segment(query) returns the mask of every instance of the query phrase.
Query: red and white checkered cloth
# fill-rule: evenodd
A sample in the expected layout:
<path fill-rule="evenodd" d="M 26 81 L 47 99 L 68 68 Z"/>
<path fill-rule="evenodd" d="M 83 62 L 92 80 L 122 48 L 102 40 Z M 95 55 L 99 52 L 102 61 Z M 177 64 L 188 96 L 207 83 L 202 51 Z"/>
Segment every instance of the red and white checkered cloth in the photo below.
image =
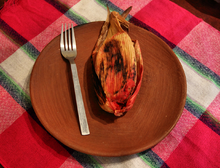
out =
<path fill-rule="evenodd" d="M 212 27 L 208 24 L 172 2 L 168 0 L 141 0 L 137 1 L 121 0 L 55 0 L 9 0 L 1 11 L 0 18 L 0 25 L 1 29 L 0 34 L 0 90 L 0 163 L 5 167 L 38 168 L 45 167 L 50 168 L 63 167 L 105 167 L 109 168 L 126 167 L 136 168 L 149 167 L 168 167 L 187 168 L 194 167 L 205 168 L 220 167 L 220 81 L 220 32 Z M 167 137 L 154 147 L 148 150 L 133 155 L 121 157 L 103 157 L 87 155 L 66 147 L 51 136 L 40 123 L 35 114 L 31 104 L 29 90 L 29 81 L 32 68 L 39 54 L 46 45 L 55 37 L 60 34 L 61 23 L 71 23 L 78 25 L 94 21 L 106 20 L 106 8 L 107 4 L 111 10 L 121 12 L 130 6 L 133 6 L 129 16 L 129 21 L 144 28 L 146 28 L 164 40 L 173 50 L 179 59 L 184 69 L 187 80 L 187 97 L 185 106 L 182 115 L 177 124 Z"/>

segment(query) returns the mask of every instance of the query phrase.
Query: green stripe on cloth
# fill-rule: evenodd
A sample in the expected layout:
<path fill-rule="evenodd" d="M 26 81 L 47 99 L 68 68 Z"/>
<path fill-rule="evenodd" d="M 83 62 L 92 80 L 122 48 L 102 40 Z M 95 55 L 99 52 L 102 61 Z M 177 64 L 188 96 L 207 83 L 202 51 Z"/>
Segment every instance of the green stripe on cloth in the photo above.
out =
<path fill-rule="evenodd" d="M 107 0 L 95 0 L 96 2 L 105 8 L 107 8 L 107 5 L 109 7 L 110 11 L 116 11 L 121 14 L 122 14 L 124 10 L 123 10 L 117 6 L 115 5 L 111 2 Z M 127 20 L 129 20 L 133 17 L 129 14 L 126 19 Z"/>
<path fill-rule="evenodd" d="M 204 123 L 215 132 L 219 135 L 220 135 L 220 123 L 209 111 L 205 111 L 201 117 L 199 119 Z"/>
<path fill-rule="evenodd" d="M 35 61 L 40 53 L 30 42 L 28 42 L 22 46 L 21 47 L 21 48 L 31 59 Z"/>
<path fill-rule="evenodd" d="M 151 150 L 148 150 L 144 151 L 140 153 L 138 153 L 138 156 L 147 164 L 153 168 L 160 168 L 164 163 L 164 161 L 155 153 Z"/>
<path fill-rule="evenodd" d="M 188 54 L 180 48 L 177 46 L 173 49 L 174 53 L 178 56 L 177 57 L 183 61 L 195 71 L 202 76 L 207 79 L 211 81 L 219 88 L 220 88 L 220 76 L 218 75 L 214 72 L 204 65 Z"/>
<path fill-rule="evenodd" d="M 14 82 L 2 69 L 1 67 L 0 69 L 0 85 L 13 97 L 15 101 L 19 104 L 26 110 L 30 109 L 32 107 L 30 98 L 21 88 L 21 87 Z"/>
<path fill-rule="evenodd" d="M 107 5 L 109 7 L 110 11 L 114 11 L 121 12 L 123 11 L 119 9 L 121 8 L 119 8 L 109 1 L 107 0 L 95 0 L 96 2 L 105 8 L 107 8 Z"/>
<path fill-rule="evenodd" d="M 37 60 L 36 59 L 40 52 L 30 43 L 29 43 L 27 39 L 26 39 L 13 29 L 6 23 L 2 20 L 0 18 L 0 26 L 2 30 L 2 32 L 6 35 L 8 39 L 18 46 L 22 48 L 21 49 L 33 60 Z"/>
<path fill-rule="evenodd" d="M 195 102 L 188 96 L 187 95 L 185 106 L 185 108 L 195 116 L 198 118 L 200 118 L 200 117 L 206 110 L 206 109 Z"/>
<path fill-rule="evenodd" d="M 75 12 L 71 9 L 69 9 L 65 14 L 65 16 L 72 20 L 78 25 L 84 24 L 90 22 Z"/>
<path fill-rule="evenodd" d="M 206 110 L 205 113 L 202 114 L 208 117 L 206 118 L 212 118 L 209 120 L 213 120 L 211 121 L 215 122 L 219 124 L 219 129 L 220 127 L 220 121 L 211 114 L 213 113 L 210 113 L 210 112 Z"/>
<path fill-rule="evenodd" d="M 83 167 L 90 168 L 103 168 L 103 166 L 102 166 L 90 155 L 85 154 L 77 151 L 75 151 L 71 154 Z"/>
<path fill-rule="evenodd" d="M 16 45 L 20 47 L 21 46 L 28 42 L 29 41 L 22 36 L 16 31 L 11 27 L 3 20 L 0 17 L 0 31 L 12 42 Z"/>
<path fill-rule="evenodd" d="M 94 156 L 89 155 L 90 159 L 92 160 L 95 165 L 95 166 L 92 167 L 96 168 L 103 168 L 103 166 L 99 164 L 97 160 L 92 157 Z"/>

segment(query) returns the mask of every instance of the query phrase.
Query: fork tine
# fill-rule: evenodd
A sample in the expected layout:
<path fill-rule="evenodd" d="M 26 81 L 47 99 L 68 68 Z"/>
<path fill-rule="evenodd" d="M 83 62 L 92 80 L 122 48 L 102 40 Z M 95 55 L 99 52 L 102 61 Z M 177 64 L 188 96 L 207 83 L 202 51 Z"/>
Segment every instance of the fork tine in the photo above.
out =
<path fill-rule="evenodd" d="M 64 50 L 64 46 L 63 33 L 63 25 L 62 23 L 61 30 L 61 34 L 60 41 L 60 45 L 61 51 Z"/>
<path fill-rule="evenodd" d="M 76 51 L 76 44 L 74 31 L 73 24 L 71 24 L 72 34 L 72 45 L 73 51 L 77 52 Z"/>
<path fill-rule="evenodd" d="M 65 24 L 65 33 L 64 36 L 65 34 L 64 40 L 65 38 L 65 50 L 68 50 L 67 35 L 66 22 Z"/>
<path fill-rule="evenodd" d="M 72 50 L 71 43 L 70 30 L 70 24 L 68 24 L 68 29 L 69 27 L 68 32 L 68 36 L 69 46 L 69 50 Z"/>

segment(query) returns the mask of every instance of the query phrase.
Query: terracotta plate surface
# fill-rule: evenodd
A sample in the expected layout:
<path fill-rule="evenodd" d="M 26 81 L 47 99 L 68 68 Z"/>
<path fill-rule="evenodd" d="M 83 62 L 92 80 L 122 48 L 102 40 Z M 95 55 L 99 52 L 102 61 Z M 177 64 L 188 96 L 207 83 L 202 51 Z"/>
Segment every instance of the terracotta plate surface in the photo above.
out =
<path fill-rule="evenodd" d="M 116 117 L 112 114 L 105 112 L 100 108 L 93 88 L 92 75 L 92 68 L 90 56 L 100 32 L 103 22 L 93 22 L 75 28 L 75 32 L 78 56 L 75 60 L 77 66 L 80 83 L 90 130 L 90 135 L 86 136 L 82 136 L 79 129 L 72 78 L 69 63 L 61 57 L 59 45 L 60 35 L 53 39 L 43 50 L 38 57 L 32 71 L 30 85 L 30 91 L 32 104 L 38 118 L 49 133 L 65 145 L 75 150 L 88 154 L 102 156 L 120 156 L 133 154 L 143 151 L 152 147 L 164 138 L 173 128 L 181 115 L 185 104 L 186 94 L 186 81 L 184 72 L 178 59 L 171 49 L 159 38 L 146 30 L 131 24 L 129 32 L 131 38 L 139 40 L 144 63 L 144 72 L 141 87 L 133 107 L 123 117 Z"/>

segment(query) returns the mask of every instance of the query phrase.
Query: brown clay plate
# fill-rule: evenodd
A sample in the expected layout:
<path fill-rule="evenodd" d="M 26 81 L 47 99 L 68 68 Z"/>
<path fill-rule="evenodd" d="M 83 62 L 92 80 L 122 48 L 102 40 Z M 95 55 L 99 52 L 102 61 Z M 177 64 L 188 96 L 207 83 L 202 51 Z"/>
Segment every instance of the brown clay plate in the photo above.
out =
<path fill-rule="evenodd" d="M 79 129 L 73 85 L 69 63 L 61 56 L 59 47 L 60 35 L 53 39 L 43 50 L 38 57 L 32 71 L 30 85 L 30 91 L 32 104 L 38 118 L 49 133 L 68 147 L 87 154 L 103 156 L 120 156 L 133 154 L 143 151 L 152 147 L 162 140 L 173 128 L 180 117 L 185 104 L 186 94 L 186 81 L 184 72 L 178 59 L 171 49 L 159 38 L 146 30 L 131 24 L 129 33 L 131 38 L 139 40 L 144 63 L 144 72 L 141 87 L 133 107 L 123 117 L 116 117 L 112 114 L 105 112 L 100 108 L 93 88 L 92 77 L 92 69 L 90 56 L 100 32 L 103 22 L 93 22 L 75 28 L 78 55 L 75 61 L 78 69 L 78 73 L 87 117 L 90 130 L 90 135 L 86 136 L 82 136 Z"/>

